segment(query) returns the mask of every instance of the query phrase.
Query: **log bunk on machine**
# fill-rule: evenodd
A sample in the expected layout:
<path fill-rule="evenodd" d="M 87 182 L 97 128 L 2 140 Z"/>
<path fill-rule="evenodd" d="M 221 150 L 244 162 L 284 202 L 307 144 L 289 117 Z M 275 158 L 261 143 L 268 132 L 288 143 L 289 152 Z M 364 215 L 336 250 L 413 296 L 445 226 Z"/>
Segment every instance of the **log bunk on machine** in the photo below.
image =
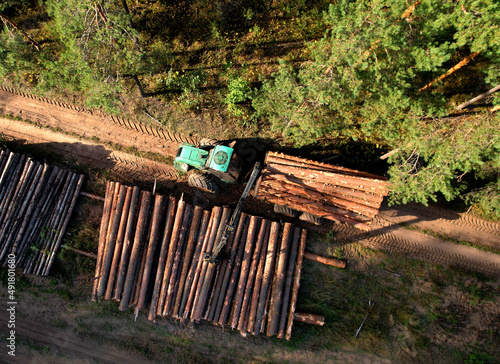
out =
<path fill-rule="evenodd" d="M 378 212 L 383 199 L 387 194 L 387 182 L 384 177 L 346 168 L 313 161 L 278 153 L 269 152 L 266 156 L 265 166 L 255 188 L 254 195 L 269 202 L 338 222 L 348 223 L 363 230 L 369 230 L 369 223 Z"/>

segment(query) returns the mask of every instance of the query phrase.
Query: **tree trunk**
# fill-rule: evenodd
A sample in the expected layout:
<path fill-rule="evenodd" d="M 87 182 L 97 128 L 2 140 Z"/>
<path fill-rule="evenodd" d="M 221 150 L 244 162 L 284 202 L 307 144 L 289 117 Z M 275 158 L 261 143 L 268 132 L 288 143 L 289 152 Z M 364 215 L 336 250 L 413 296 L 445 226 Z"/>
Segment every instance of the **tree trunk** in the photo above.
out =
<path fill-rule="evenodd" d="M 461 68 L 466 65 L 476 57 L 480 52 L 475 52 L 466 57 L 461 61 L 451 68 L 444 74 L 434 80 L 425 86 L 419 89 L 419 91 L 423 91 L 430 88 L 431 87 L 436 83 L 443 80 Z"/>
<path fill-rule="evenodd" d="M 456 110 L 460 110 L 465 108 L 474 103 L 490 95 L 499 90 L 500 90 L 500 85 L 497 85 L 497 86 L 482 94 L 464 103 L 463 103 L 456 107 Z"/>

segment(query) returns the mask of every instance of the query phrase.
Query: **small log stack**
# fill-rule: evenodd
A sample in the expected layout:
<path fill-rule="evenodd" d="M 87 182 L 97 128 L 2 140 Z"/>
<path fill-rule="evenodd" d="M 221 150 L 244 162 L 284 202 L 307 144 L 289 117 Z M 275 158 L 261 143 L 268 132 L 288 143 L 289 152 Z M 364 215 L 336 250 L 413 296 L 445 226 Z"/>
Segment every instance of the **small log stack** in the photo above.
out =
<path fill-rule="evenodd" d="M 137 316 L 142 309 L 147 312 L 149 320 L 153 321 L 158 316 L 171 316 L 184 322 L 189 321 L 196 323 L 205 320 L 218 326 L 238 329 L 243 335 L 264 333 L 269 336 L 290 339 L 298 292 L 307 232 L 289 223 L 282 224 L 243 213 L 221 256 L 220 262 L 214 266 L 204 259 L 204 254 L 213 251 L 231 214 L 230 208 L 216 206 L 208 211 L 199 206 L 193 206 L 180 199 L 151 194 L 136 187 L 128 187 L 116 182 L 108 182 L 102 218 L 92 299 L 114 299 L 120 302 L 119 309 L 123 311 L 131 307 Z"/>
<path fill-rule="evenodd" d="M 383 199 L 388 194 L 387 180 L 383 177 L 342 167 L 330 165 L 279 153 L 269 152 L 266 156 L 265 167 L 256 185 L 254 195 L 275 204 L 287 206 L 298 211 L 304 212 L 335 221 L 348 223 L 364 230 L 369 230 L 368 224 L 378 212 Z"/>
<path fill-rule="evenodd" d="M 24 273 L 31 273 L 41 275 L 48 275 L 67 228 L 69 221 L 82 187 L 84 176 L 53 166 L 40 163 L 24 155 L 13 153 L 8 150 L 0 150 L 0 261 L 5 267 L 7 259 L 11 254 L 15 255 L 16 267 L 24 267 Z"/>

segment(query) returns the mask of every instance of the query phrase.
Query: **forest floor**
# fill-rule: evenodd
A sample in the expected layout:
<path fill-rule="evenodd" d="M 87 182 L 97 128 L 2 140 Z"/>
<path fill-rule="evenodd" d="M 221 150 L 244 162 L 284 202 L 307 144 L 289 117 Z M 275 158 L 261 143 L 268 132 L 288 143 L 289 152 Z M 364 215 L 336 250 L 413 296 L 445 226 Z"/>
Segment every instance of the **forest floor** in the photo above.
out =
<path fill-rule="evenodd" d="M 397 362 L 455 362 L 453 355 L 435 356 L 442 344 L 454 348 L 472 346 L 465 357 L 457 354 L 462 361 L 479 356 L 477 348 L 490 347 L 492 354 L 499 354 L 498 335 L 500 331 L 500 298 L 497 292 L 500 273 L 500 223 L 483 220 L 469 211 L 455 211 L 437 205 L 426 207 L 415 204 L 388 206 L 384 203 L 369 232 L 363 232 L 348 225 L 327 223 L 317 228 L 295 220 L 313 232 L 308 250 L 318 254 L 338 257 L 347 261 L 349 270 L 397 287 L 405 292 L 405 297 L 419 297 L 420 302 L 412 303 L 413 316 L 427 317 L 431 306 L 435 311 L 430 322 L 425 324 L 425 333 L 414 334 L 410 317 L 401 325 L 395 312 L 373 313 L 384 318 L 391 345 L 366 351 L 369 341 L 358 347 L 349 340 L 332 350 L 328 345 L 306 343 L 309 331 L 298 324 L 297 340 L 291 344 L 280 344 L 279 340 L 257 337 L 245 338 L 204 324 L 192 328 L 165 319 L 153 326 L 141 315 L 136 323 L 131 322 L 131 313 L 121 315 L 113 304 L 104 302 L 98 304 L 90 302 L 90 276 L 79 276 L 71 283 L 37 277 L 25 277 L 25 285 L 19 292 L 19 313 L 17 324 L 20 339 L 18 363 L 34 357 L 40 362 L 143 362 L 168 360 L 172 362 L 330 362 L 348 363 Z M 209 205 L 234 205 L 243 187 L 234 185 L 223 197 L 217 199 L 196 193 L 187 187 L 186 178 L 177 174 L 171 164 L 180 141 L 195 142 L 197 137 L 171 133 L 153 122 L 147 126 L 58 102 L 0 89 L 0 117 L 0 139 L 30 153 L 35 157 L 39 150 L 52 154 L 60 163 L 106 171 L 104 178 L 149 187 L 157 180 L 160 191 L 177 194 L 185 193 L 188 199 L 195 199 Z M 244 209 L 254 214 L 276 219 L 271 206 L 251 197 Z M 93 220 L 98 227 L 101 205 L 95 201 L 79 207 L 80 219 Z M 102 183 L 95 177 L 88 180 L 85 189 L 92 193 L 103 193 Z M 440 286 L 439 279 L 443 274 L 442 266 L 455 273 L 452 285 Z M 305 264 L 305 279 L 314 280 L 324 269 Z M 265 141 L 246 141 L 256 154 L 263 152 Z M 335 270 L 333 276 L 344 282 L 353 281 Z M 407 259 L 415 259 L 424 263 L 413 263 L 409 268 Z M 306 287 L 301 294 L 316 294 Z M 420 343 L 414 337 L 425 337 L 425 344 Z M 391 297 L 379 297 L 379 301 L 391 301 Z M 302 303 L 306 309 L 309 303 L 306 298 Z M 393 299 L 404 299 L 398 295 Z"/>

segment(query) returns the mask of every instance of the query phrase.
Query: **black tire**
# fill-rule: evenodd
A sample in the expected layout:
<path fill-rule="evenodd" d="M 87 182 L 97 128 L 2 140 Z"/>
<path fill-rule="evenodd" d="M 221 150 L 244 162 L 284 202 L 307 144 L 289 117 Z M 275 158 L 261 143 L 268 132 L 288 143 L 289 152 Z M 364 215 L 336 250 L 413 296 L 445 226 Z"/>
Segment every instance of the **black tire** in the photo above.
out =
<path fill-rule="evenodd" d="M 217 140 L 209 138 L 202 138 L 199 142 L 199 146 L 200 148 L 207 147 L 213 147 L 220 144 Z"/>
<path fill-rule="evenodd" d="M 298 216 L 299 212 L 296 210 L 284 205 L 274 204 L 274 210 L 275 212 L 283 215 L 288 216 L 293 218 Z"/>
<path fill-rule="evenodd" d="M 323 221 L 323 219 L 322 218 L 307 212 L 303 212 L 299 218 L 299 220 L 305 221 L 315 225 L 321 225 Z"/>
<path fill-rule="evenodd" d="M 214 179 L 210 176 L 206 174 L 201 174 L 195 173 L 188 176 L 188 185 L 191 187 L 196 188 L 203 191 L 214 194 L 219 194 L 219 186 Z"/>

